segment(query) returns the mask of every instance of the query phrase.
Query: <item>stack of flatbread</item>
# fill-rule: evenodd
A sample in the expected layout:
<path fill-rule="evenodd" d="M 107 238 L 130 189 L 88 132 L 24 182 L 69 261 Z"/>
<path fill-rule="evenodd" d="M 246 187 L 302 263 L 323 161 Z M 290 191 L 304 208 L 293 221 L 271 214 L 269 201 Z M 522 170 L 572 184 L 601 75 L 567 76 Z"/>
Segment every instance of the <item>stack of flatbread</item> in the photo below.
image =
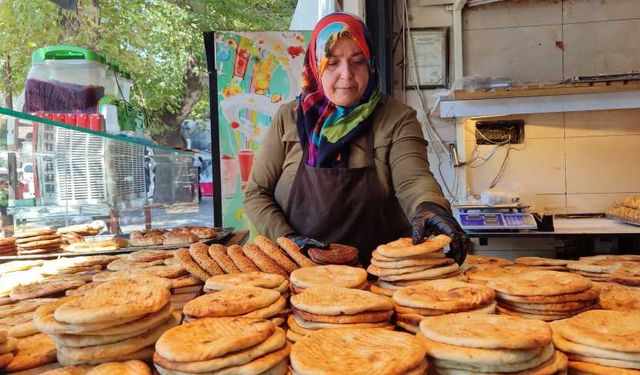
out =
<path fill-rule="evenodd" d="M 40 374 L 42 367 L 56 362 L 56 348 L 54 342 L 50 336 L 42 333 L 39 333 L 18 339 L 16 347 L 13 353 L 13 358 L 6 368 L 8 373 L 29 373 Z"/>
<path fill-rule="evenodd" d="M 321 265 L 323 266 L 307 267 L 298 269 L 292 272 L 290 276 L 290 287 L 293 294 L 300 293 L 306 289 L 314 286 L 325 285 L 330 285 L 348 288 L 361 289 L 366 289 L 367 285 L 367 273 L 364 269 L 343 265 Z"/>
<path fill-rule="evenodd" d="M 65 367 L 61 367 L 56 364 L 55 369 L 47 370 L 41 373 L 43 375 L 151 375 L 152 373 L 148 365 L 139 360 L 127 360 L 129 361 L 117 362 L 110 362 L 101 364 L 96 366 L 90 365 L 81 365 Z"/>
<path fill-rule="evenodd" d="M 213 276 L 207 280 L 203 289 L 205 293 L 209 293 L 219 291 L 230 288 L 240 286 L 250 286 L 275 290 L 277 291 L 286 298 L 288 298 L 289 281 L 284 276 L 277 274 L 273 274 L 262 272 L 247 272 L 247 273 L 223 275 Z"/>
<path fill-rule="evenodd" d="M 514 264 L 527 267 L 534 267 L 538 269 L 558 271 L 568 271 L 567 265 L 570 261 L 569 260 L 548 258 L 540 257 L 520 257 L 515 259 Z"/>
<path fill-rule="evenodd" d="M 554 349 L 551 330 L 546 322 L 508 316 L 481 314 L 458 313 L 431 317 L 422 320 L 417 336 L 426 349 L 431 368 L 435 374 L 446 374 L 467 375 L 488 373 L 513 374 L 550 374 L 566 373 L 567 357 L 562 353 Z"/>
<path fill-rule="evenodd" d="M 426 373 L 429 365 L 425 357 L 425 350 L 417 339 L 413 336 L 405 333 L 373 328 L 366 329 L 350 328 L 348 329 L 333 329 L 320 331 L 294 344 L 291 351 L 291 363 L 293 374 L 306 375 L 333 375 L 338 374 L 361 375 L 422 375 Z"/>
<path fill-rule="evenodd" d="M 317 330 L 328 328 L 370 328 L 379 327 L 393 329 L 393 325 L 390 320 L 393 314 L 393 301 L 389 298 L 366 291 L 326 285 L 307 288 L 301 293 L 291 297 L 290 301 L 292 306 L 293 314 L 288 320 L 287 338 L 292 342 L 296 342 Z"/>
<path fill-rule="evenodd" d="M 640 374 L 640 312 L 593 310 L 575 316 L 569 319 L 552 322 L 553 338 L 555 346 L 569 357 L 569 366 L 571 373 L 606 374 Z"/>
<path fill-rule="evenodd" d="M 60 235 L 50 228 L 43 228 L 39 229 L 32 229 L 19 232 L 15 234 L 15 243 L 18 255 L 38 254 L 42 254 L 60 252 L 62 241 Z"/>
<path fill-rule="evenodd" d="M 178 263 L 174 262 L 173 252 L 165 250 L 140 250 L 129 254 L 120 256 L 117 260 L 110 263 L 106 268 L 113 272 L 105 272 L 97 274 L 93 278 L 94 284 L 121 278 L 133 277 L 137 275 L 148 276 L 153 276 L 163 278 L 171 282 L 171 300 L 174 310 L 181 310 L 185 303 L 191 300 L 199 295 L 203 282 L 192 276 Z"/>
<path fill-rule="evenodd" d="M 69 296 L 39 307 L 35 312 L 34 321 L 37 328 L 42 332 L 52 336 L 56 346 L 58 362 L 65 366 L 72 366 L 82 364 L 93 364 L 134 359 L 150 359 L 153 353 L 153 346 L 163 332 L 179 324 L 179 316 L 172 314 L 169 289 L 171 284 L 164 279 L 138 276 L 130 279 L 120 279 L 100 284 L 83 296 Z"/>
<path fill-rule="evenodd" d="M 41 267 L 41 272 L 45 275 L 74 274 L 90 275 L 102 270 L 107 265 L 118 258 L 117 256 L 109 255 L 94 255 L 90 256 L 66 257 L 45 261 Z"/>
<path fill-rule="evenodd" d="M 225 318 L 205 318 L 183 324 L 165 332 L 155 345 L 156 351 L 153 359 L 156 368 L 161 375 L 170 374 L 218 374 L 222 375 L 255 374 L 283 375 L 287 373 L 290 346 L 286 341 L 284 331 L 268 320 L 249 318 Z"/>
<path fill-rule="evenodd" d="M 493 314 L 496 308 L 495 293 L 492 289 L 482 285 L 471 284 L 456 280 L 433 280 L 414 286 L 402 288 L 395 292 L 392 298 L 395 304 L 396 325 L 411 333 L 417 333 L 419 329 L 419 324 L 421 320 L 427 317 L 459 312 L 472 312 Z"/>
<path fill-rule="evenodd" d="M 237 317 L 241 316 L 248 317 L 266 319 L 272 319 L 276 325 L 282 324 L 286 315 L 287 300 L 278 291 L 270 289 L 266 289 L 250 286 L 236 286 L 219 291 L 203 295 L 185 304 L 183 311 L 185 318 L 185 322 L 207 317 Z"/>
<path fill-rule="evenodd" d="M 24 337 L 39 333 L 33 321 L 33 313 L 39 306 L 56 300 L 52 298 L 37 298 L 17 302 L 9 305 L 0 306 L 0 329 L 6 329 L 10 337 L 19 338 Z"/>
<path fill-rule="evenodd" d="M 605 310 L 636 311 L 640 311 L 640 288 L 629 287 L 615 283 L 595 283 L 601 290 L 599 301 L 601 308 Z"/>
<path fill-rule="evenodd" d="M 451 238 L 444 235 L 439 235 L 428 239 L 417 245 L 413 245 L 411 238 L 401 238 L 395 241 L 378 246 L 372 254 L 371 265 L 366 269 L 369 273 L 378 277 L 378 281 L 369 288 L 372 292 L 383 295 L 390 296 L 398 289 L 402 287 L 414 285 L 427 280 L 454 278 L 461 278 L 458 265 L 451 259 L 445 257 L 443 248 L 451 242 Z"/>
<path fill-rule="evenodd" d="M 593 281 L 606 282 L 613 281 L 612 274 L 618 270 L 627 266 L 628 266 L 631 270 L 636 263 L 614 259 L 582 258 L 577 261 L 572 261 L 567 264 L 568 271 L 581 275 L 590 279 Z"/>
<path fill-rule="evenodd" d="M 0 238 L 0 255 L 12 255 L 16 254 L 16 238 L 14 237 L 7 237 L 5 238 Z"/>
<path fill-rule="evenodd" d="M 519 274 L 504 276 L 488 281 L 487 286 L 495 290 L 498 303 L 497 309 L 500 314 L 513 315 L 526 318 L 550 321 L 568 318 L 586 310 L 597 308 L 598 298 L 600 291 L 591 281 L 579 275 L 565 272 L 537 270 Z"/>
<path fill-rule="evenodd" d="M 9 336 L 7 332 L 8 331 L 0 330 L 0 371 L 4 371 L 4 370 L 14 357 L 14 351 L 16 350 L 17 346 L 18 339 Z"/>
<path fill-rule="evenodd" d="M 515 275 L 533 271 L 534 268 L 515 265 L 507 265 L 505 266 L 473 266 L 467 269 L 464 274 L 468 281 L 468 282 L 478 284 L 485 284 L 489 281 L 496 278 L 509 275 Z"/>

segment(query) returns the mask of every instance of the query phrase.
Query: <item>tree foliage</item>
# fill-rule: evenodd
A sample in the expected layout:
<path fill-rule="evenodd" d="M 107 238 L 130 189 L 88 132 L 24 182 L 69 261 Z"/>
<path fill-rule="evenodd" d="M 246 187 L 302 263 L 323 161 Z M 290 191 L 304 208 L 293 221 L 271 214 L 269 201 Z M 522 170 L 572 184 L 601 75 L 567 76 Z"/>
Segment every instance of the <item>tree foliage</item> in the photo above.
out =
<path fill-rule="evenodd" d="M 77 10 L 65 10 L 48 0 L 0 0 L 0 62 L 4 68 L 9 64 L 12 75 L 9 80 L 4 69 L 4 79 L 0 80 L 0 90 L 15 96 L 22 92 L 30 64 L 31 53 L 36 49 L 48 45 L 63 43 L 79 45 L 96 51 L 116 63 L 124 70 L 131 73 L 134 83 L 133 100 L 145 108 L 151 133 L 168 143 L 176 144 L 180 124 L 184 119 L 206 116 L 208 109 L 206 66 L 202 32 L 213 30 L 287 30 L 297 0 L 79 0 Z"/>

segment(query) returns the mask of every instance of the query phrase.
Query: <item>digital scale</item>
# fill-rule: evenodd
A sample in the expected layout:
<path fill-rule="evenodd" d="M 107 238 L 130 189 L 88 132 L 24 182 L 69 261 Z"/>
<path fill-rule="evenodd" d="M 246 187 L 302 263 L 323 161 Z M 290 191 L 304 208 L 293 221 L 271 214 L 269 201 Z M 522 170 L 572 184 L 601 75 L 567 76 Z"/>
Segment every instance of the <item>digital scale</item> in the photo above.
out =
<path fill-rule="evenodd" d="M 533 230 L 538 229 L 537 223 L 532 214 L 523 212 L 528 206 L 517 204 L 510 204 L 506 205 L 459 205 L 454 207 L 458 209 L 457 218 L 459 223 L 464 230 L 475 231 L 502 231 Z"/>

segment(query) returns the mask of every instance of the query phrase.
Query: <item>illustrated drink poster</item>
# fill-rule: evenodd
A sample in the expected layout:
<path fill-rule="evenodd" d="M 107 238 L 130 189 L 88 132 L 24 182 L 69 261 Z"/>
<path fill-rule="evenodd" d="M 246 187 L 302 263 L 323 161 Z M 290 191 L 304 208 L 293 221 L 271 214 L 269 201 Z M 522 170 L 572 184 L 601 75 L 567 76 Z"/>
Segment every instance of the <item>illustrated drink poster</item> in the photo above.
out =
<path fill-rule="evenodd" d="M 244 189 L 255 158 L 259 151 L 272 118 L 282 104 L 294 100 L 300 91 L 300 75 L 302 71 L 304 57 L 310 34 L 309 32 L 273 31 L 269 32 L 215 32 L 215 66 L 217 73 L 217 91 L 219 107 L 220 160 L 222 183 L 222 221 L 224 226 L 231 226 L 237 229 L 249 229 L 249 224 L 243 208 Z"/>

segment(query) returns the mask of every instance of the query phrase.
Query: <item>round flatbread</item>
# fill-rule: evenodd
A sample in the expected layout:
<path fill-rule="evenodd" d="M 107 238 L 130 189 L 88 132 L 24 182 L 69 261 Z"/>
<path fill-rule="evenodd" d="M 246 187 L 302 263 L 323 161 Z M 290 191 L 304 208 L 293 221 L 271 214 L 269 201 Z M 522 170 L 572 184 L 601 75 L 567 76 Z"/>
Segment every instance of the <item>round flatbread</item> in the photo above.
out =
<path fill-rule="evenodd" d="M 113 362 L 101 364 L 88 371 L 85 375 L 151 375 L 151 371 L 147 365 L 143 362 L 139 360 L 131 360 L 123 362 Z"/>
<path fill-rule="evenodd" d="M 311 248 L 307 251 L 309 256 L 314 262 L 321 264 L 340 264 L 347 265 L 357 261 L 359 252 L 357 248 L 351 246 L 335 243 L 331 243 L 327 249 Z"/>
<path fill-rule="evenodd" d="M 393 275 L 383 276 L 379 277 L 380 280 L 389 281 L 419 280 L 445 278 L 450 276 L 455 273 L 456 275 L 460 267 L 455 263 L 453 264 L 421 271 L 402 274 L 397 275 Z"/>
<path fill-rule="evenodd" d="M 416 308 L 440 310 L 447 310 L 472 309 L 487 305 L 495 300 L 495 292 L 491 289 L 482 285 L 471 284 L 454 280 L 434 280 L 425 282 L 416 286 L 411 286 L 400 289 L 394 293 L 393 299 L 398 305 L 403 306 Z"/>
<path fill-rule="evenodd" d="M 194 317 L 211 317 L 236 316 L 243 315 L 268 306 L 272 304 L 281 297 L 280 293 L 274 290 L 252 287 L 239 287 L 239 286 L 204 295 L 190 301 L 184 306 L 183 312 L 187 315 Z"/>
<path fill-rule="evenodd" d="M 264 341 L 274 333 L 276 326 L 269 320 L 238 317 L 232 318 L 203 318 L 168 330 L 156 343 L 156 351 L 158 355 L 170 361 L 181 362 L 189 362 L 209 360 L 223 356 L 228 353 L 239 351 L 256 345 Z"/>
<path fill-rule="evenodd" d="M 285 277 L 279 274 L 275 274 L 262 272 L 249 272 L 247 273 L 220 275 L 213 276 L 206 280 L 205 289 L 208 290 L 221 290 L 238 286 L 250 286 L 270 289 L 274 289 L 278 288 L 286 281 Z"/>
<path fill-rule="evenodd" d="M 284 311 L 287 305 L 287 301 L 285 297 L 281 296 L 274 303 L 270 305 L 263 308 L 252 311 L 241 316 L 256 318 L 268 319 L 276 316 L 277 315 L 281 315 L 286 313 Z"/>
<path fill-rule="evenodd" d="M 60 275 L 49 277 L 41 281 L 25 285 L 19 285 L 13 288 L 10 293 L 11 300 L 24 300 L 41 297 L 48 296 L 62 292 L 68 289 L 73 289 L 81 286 L 85 284 L 85 282 L 81 277 L 74 275 Z"/>
<path fill-rule="evenodd" d="M 393 309 L 393 300 L 367 291 L 325 285 L 307 288 L 304 292 L 291 297 L 291 305 L 299 310 L 313 314 L 324 315 L 331 315 L 356 314 L 371 311 L 388 311 Z"/>
<path fill-rule="evenodd" d="M 589 289 L 593 285 L 591 281 L 579 275 L 564 272 L 535 270 L 535 271 L 500 277 L 489 281 L 486 285 L 500 293 L 524 296 L 551 295 L 556 295 L 572 293 L 579 293 Z"/>
<path fill-rule="evenodd" d="M 446 246 L 451 242 L 451 238 L 445 235 L 438 235 L 426 239 L 421 243 L 414 245 L 411 238 L 401 238 L 392 242 L 378 246 L 376 249 L 379 255 L 391 258 L 404 258 L 422 255 L 437 252 Z"/>
<path fill-rule="evenodd" d="M 573 360 L 571 360 L 567 363 L 571 375 L 609 375 L 613 374 L 620 375 L 640 375 L 640 370 L 627 369 L 596 364 L 594 363 L 585 362 Z"/>
<path fill-rule="evenodd" d="M 313 314 L 293 308 L 294 315 L 308 321 L 343 324 L 348 323 L 373 323 L 389 321 L 393 314 L 393 310 L 385 311 L 380 311 L 370 312 L 348 315 L 321 315 Z"/>
<path fill-rule="evenodd" d="M 169 303 L 170 293 L 167 288 L 150 278 L 133 278 L 110 281 L 98 286 L 86 295 L 75 300 L 60 305 L 54 312 L 55 320 L 71 324 L 82 324 L 103 322 L 149 314 L 157 311 Z"/>
<path fill-rule="evenodd" d="M 570 260 L 539 257 L 519 257 L 515 259 L 514 263 L 526 266 L 566 266 L 570 261 Z"/>
<path fill-rule="evenodd" d="M 591 301 L 597 299 L 600 294 L 600 288 L 595 286 L 585 291 L 578 293 L 572 293 L 556 295 L 542 296 L 519 296 L 501 293 L 500 292 L 496 293 L 496 298 L 511 303 L 525 303 L 538 304 L 557 303 L 579 301 Z"/>
<path fill-rule="evenodd" d="M 17 338 L 11 337 L 7 337 L 5 341 L 1 344 L 0 345 L 0 354 L 3 354 L 11 352 L 15 350 L 17 346 L 18 340 Z"/>
<path fill-rule="evenodd" d="M 597 357 L 638 362 L 640 361 L 640 353 L 628 352 L 624 352 L 602 349 L 590 346 L 579 344 L 566 339 L 558 333 L 557 324 L 559 323 L 557 322 L 551 322 L 550 325 L 552 327 L 554 344 L 558 350 L 560 350 L 570 355 L 573 354 L 591 357 Z"/>
<path fill-rule="evenodd" d="M 504 266 L 513 265 L 514 263 L 507 259 L 499 257 L 487 256 L 469 254 L 465 259 L 464 266 Z"/>
<path fill-rule="evenodd" d="M 154 363 L 159 365 L 165 369 L 186 372 L 198 373 L 211 372 L 221 369 L 245 364 L 255 359 L 268 354 L 284 347 L 286 342 L 285 332 L 280 328 L 276 328 L 274 334 L 261 343 L 243 350 L 228 354 L 224 356 L 205 361 L 185 362 L 175 362 L 169 361 L 156 353 L 154 356 Z"/>
<path fill-rule="evenodd" d="M 149 262 L 158 260 L 162 260 L 173 257 L 173 253 L 171 251 L 163 250 L 140 250 L 128 254 L 128 260 L 135 262 Z"/>
<path fill-rule="evenodd" d="M 117 356 L 122 356 L 139 351 L 146 347 L 155 343 L 165 331 L 179 325 L 178 321 L 171 316 L 161 324 L 142 334 L 120 341 L 114 343 L 84 347 L 74 347 L 59 346 L 58 350 L 62 356 L 74 361 L 96 361 L 105 358 L 109 358 Z"/>
<path fill-rule="evenodd" d="M 395 261 L 381 261 L 372 257 L 371 264 L 381 269 L 402 269 L 421 266 L 430 268 L 434 268 L 443 266 L 448 265 L 454 263 L 454 260 L 450 258 L 435 258 L 413 259 L 402 259 Z"/>
<path fill-rule="evenodd" d="M 341 265 L 323 265 L 321 266 L 299 268 L 292 272 L 290 276 L 290 281 L 292 285 L 301 288 L 309 288 L 322 285 L 330 285 L 347 288 L 357 288 L 367 281 L 367 273 L 364 269 Z"/>
<path fill-rule="evenodd" d="M 465 270 L 465 275 L 469 280 L 469 282 L 481 284 L 486 284 L 490 280 L 509 275 L 515 275 L 533 271 L 534 269 L 522 266 L 508 266 L 493 266 L 481 267 L 474 266 Z"/>
<path fill-rule="evenodd" d="M 40 333 L 32 336 L 19 339 L 13 360 L 6 366 L 7 372 L 15 372 L 29 369 L 52 363 L 56 361 L 56 349 L 55 344 L 52 338 L 45 334 Z"/>
<path fill-rule="evenodd" d="M 522 349 L 542 347 L 552 342 L 551 330 L 547 324 L 541 321 L 529 320 L 517 317 L 483 314 L 459 313 L 425 318 L 420 323 L 421 332 L 429 339 L 443 343 L 460 346 L 490 349 L 498 348 L 509 349 Z"/>
<path fill-rule="evenodd" d="M 606 310 L 638 311 L 640 310 L 640 289 L 621 286 L 619 288 L 611 289 L 603 289 L 599 301 L 602 308 Z"/>
<path fill-rule="evenodd" d="M 79 297 L 66 297 L 54 302 L 39 307 L 35 312 L 33 319 L 36 326 L 41 332 L 49 334 L 99 335 L 119 335 L 124 333 L 142 330 L 146 330 L 164 321 L 171 312 L 171 304 L 167 303 L 163 308 L 152 314 L 138 316 L 129 318 L 98 323 L 84 324 L 80 325 L 76 324 L 69 324 L 57 321 L 53 315 L 55 310 L 64 303 L 77 299 Z"/>
<path fill-rule="evenodd" d="M 415 337 L 406 333 L 396 332 L 378 328 L 369 329 L 338 329 L 322 330 L 315 333 L 308 338 L 298 341 L 291 350 L 291 365 L 295 373 L 303 375 L 344 374 L 358 375 L 363 374 L 403 374 L 424 362 L 425 350 Z"/>
<path fill-rule="evenodd" d="M 620 268 L 624 266 L 626 262 L 621 261 L 617 260 L 579 260 L 577 261 L 572 261 L 567 264 L 567 268 L 572 271 L 585 272 L 597 274 L 609 274 Z M 627 263 L 632 265 L 635 263 L 629 262 Z"/>
<path fill-rule="evenodd" d="M 598 348 L 615 351 L 630 352 L 640 352 L 640 312 L 635 312 L 604 310 L 590 310 L 577 315 L 569 319 L 557 322 L 554 327 L 561 336 L 573 342 Z"/>
<path fill-rule="evenodd" d="M 554 356 L 555 352 L 553 344 L 546 345 L 539 354 L 525 361 L 509 363 L 503 363 L 495 365 L 481 364 L 463 364 L 458 362 L 441 359 L 433 359 L 432 364 L 435 368 L 441 369 L 460 370 L 476 373 L 507 373 L 511 374 L 517 372 L 530 370 L 535 368 L 550 360 Z"/>

